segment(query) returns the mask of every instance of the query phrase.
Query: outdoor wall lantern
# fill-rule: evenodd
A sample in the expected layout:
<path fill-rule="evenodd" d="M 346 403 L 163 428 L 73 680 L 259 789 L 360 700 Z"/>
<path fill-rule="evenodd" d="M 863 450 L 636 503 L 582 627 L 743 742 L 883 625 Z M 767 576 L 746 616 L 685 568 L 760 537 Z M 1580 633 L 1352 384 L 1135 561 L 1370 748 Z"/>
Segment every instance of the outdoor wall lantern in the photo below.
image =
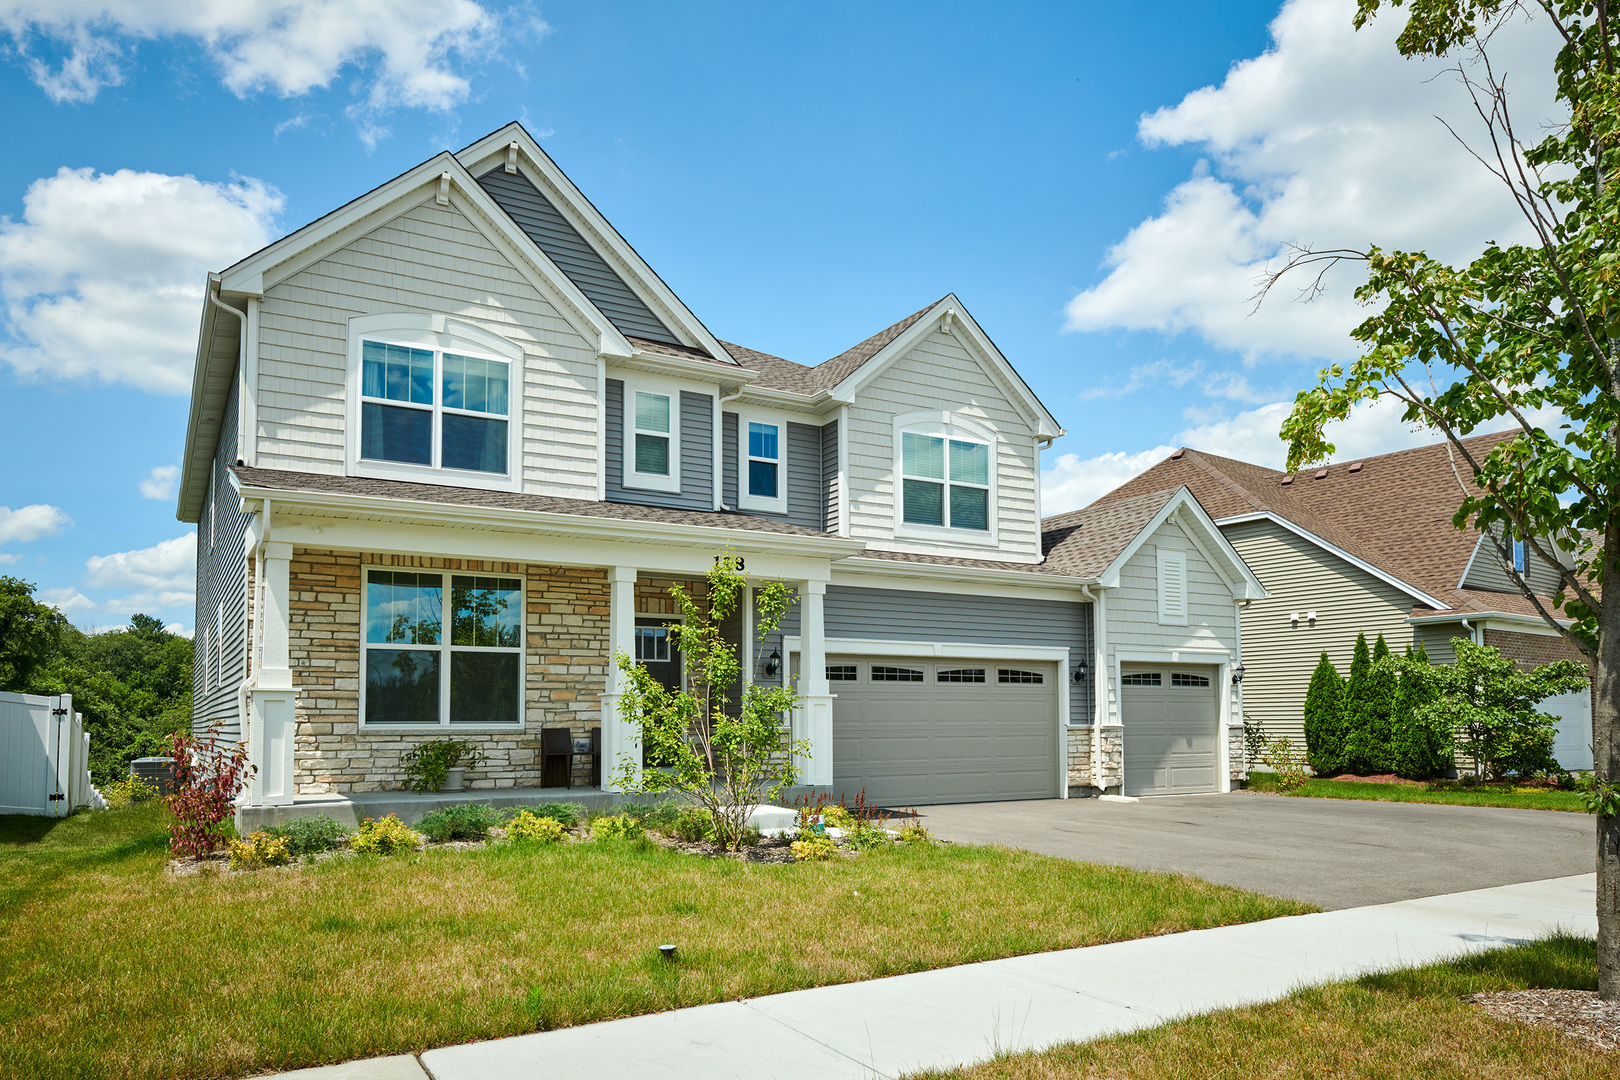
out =
<path fill-rule="evenodd" d="M 1077 684 L 1082 684 L 1085 680 L 1088 668 L 1084 660 L 1080 660 L 1073 671 L 1072 681 Z"/>
<path fill-rule="evenodd" d="M 765 665 L 765 674 L 769 677 L 775 677 L 781 670 L 781 665 L 782 657 L 779 649 L 773 649 Z"/>
<path fill-rule="evenodd" d="M 1243 681 L 1246 669 L 1241 662 L 1232 670 L 1232 681 L 1233 685 L 1240 685 Z"/>

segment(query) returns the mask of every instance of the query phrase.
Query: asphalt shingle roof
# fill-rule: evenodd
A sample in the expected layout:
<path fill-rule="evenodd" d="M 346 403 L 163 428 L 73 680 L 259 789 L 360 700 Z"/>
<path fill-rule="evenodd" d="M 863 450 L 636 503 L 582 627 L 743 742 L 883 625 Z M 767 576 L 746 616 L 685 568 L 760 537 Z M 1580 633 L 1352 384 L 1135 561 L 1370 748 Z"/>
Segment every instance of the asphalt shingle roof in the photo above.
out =
<path fill-rule="evenodd" d="M 839 354 L 814 366 L 802 365 L 783 358 L 724 341 L 723 346 L 745 367 L 760 372 L 760 377 L 751 385 L 811 395 L 833 387 L 853 373 L 944 299 L 942 297 Z"/>

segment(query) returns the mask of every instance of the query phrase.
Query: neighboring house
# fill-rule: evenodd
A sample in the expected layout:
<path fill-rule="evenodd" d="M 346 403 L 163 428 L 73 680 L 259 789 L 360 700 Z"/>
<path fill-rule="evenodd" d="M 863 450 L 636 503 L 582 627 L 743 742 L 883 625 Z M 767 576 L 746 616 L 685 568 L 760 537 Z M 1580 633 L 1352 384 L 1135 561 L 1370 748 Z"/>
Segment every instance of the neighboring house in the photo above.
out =
<path fill-rule="evenodd" d="M 1558 571 L 1540 560 L 1522 543 L 1455 528 L 1451 522 L 1465 490 L 1476 493 L 1466 464 L 1446 442 L 1290 474 L 1184 447 L 1092 505 L 1096 509 L 1169 486 L 1187 485 L 1270 593 L 1244 608 L 1244 711 L 1270 734 L 1302 739 L 1303 703 L 1312 669 L 1324 649 L 1341 672 L 1347 674 L 1356 635 L 1365 631 L 1370 646 L 1380 632 L 1396 653 L 1420 642 L 1435 663 L 1450 663 L 1456 636 L 1494 647 L 1526 668 L 1555 659 L 1583 659 L 1576 648 L 1544 622 L 1513 582 L 1508 569 L 1515 566 L 1552 612 Z M 1566 768 L 1591 768 L 1590 692 L 1584 691 L 1549 700 L 1544 707 L 1561 717 L 1557 754 Z M 1481 457 L 1511 432 L 1465 439 L 1470 455 Z"/>
<path fill-rule="evenodd" d="M 794 732 L 812 743 L 803 782 L 886 805 L 1062 796 L 1121 785 L 1118 672 L 1146 663 L 1162 691 L 1143 728 L 1191 715 L 1195 746 L 1161 731 L 1123 747 L 1129 788 L 1222 791 L 1243 766 L 1230 752 L 1241 709 L 1231 674 L 1239 658 L 1237 605 L 1264 593 L 1188 492 L 1164 490 L 1041 528 L 1038 455 L 1063 431 L 955 297 L 948 295 L 826 362 L 811 367 L 716 339 L 515 123 L 454 154 L 445 152 L 211 277 L 203 310 L 178 516 L 199 526 L 195 724 L 217 722 L 251 749 L 254 806 L 310 805 L 399 787 L 401 753 L 433 735 L 475 740 L 489 759 L 468 777 L 476 790 L 540 787 L 545 728 L 583 739 L 599 724 L 608 784 L 618 761 L 639 761 L 637 726 L 619 718 L 615 652 L 636 656 L 673 686 L 683 676 L 666 630 L 673 581 L 698 583 L 719 554 L 735 553 L 754 577 L 792 582 L 800 599 L 783 631 L 756 647 L 751 603 L 727 627 L 749 679 L 768 682 L 801 671 Z M 592 783 L 583 759 L 571 779 Z"/>

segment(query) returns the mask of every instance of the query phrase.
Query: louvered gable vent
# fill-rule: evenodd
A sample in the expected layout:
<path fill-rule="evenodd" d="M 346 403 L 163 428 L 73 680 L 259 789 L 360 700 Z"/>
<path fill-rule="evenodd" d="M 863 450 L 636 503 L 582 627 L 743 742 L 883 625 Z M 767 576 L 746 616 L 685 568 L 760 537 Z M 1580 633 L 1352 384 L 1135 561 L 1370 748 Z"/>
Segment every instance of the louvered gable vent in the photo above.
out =
<path fill-rule="evenodd" d="M 1187 567 L 1185 552 L 1159 549 L 1157 553 L 1159 623 L 1185 626 L 1188 622 Z"/>

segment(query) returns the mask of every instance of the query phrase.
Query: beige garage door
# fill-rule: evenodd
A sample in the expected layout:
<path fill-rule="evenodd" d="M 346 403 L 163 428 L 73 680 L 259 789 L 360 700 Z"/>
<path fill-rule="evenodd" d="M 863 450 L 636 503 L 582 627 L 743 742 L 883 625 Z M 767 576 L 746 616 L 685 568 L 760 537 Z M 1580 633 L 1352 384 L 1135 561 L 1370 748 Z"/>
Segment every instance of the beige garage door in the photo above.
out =
<path fill-rule="evenodd" d="M 897 807 L 938 803 L 1047 798 L 1057 795 L 1057 669 L 1052 663 L 833 657 L 827 659 L 834 714 L 834 789 L 852 799 L 864 787 L 869 803 Z"/>
<path fill-rule="evenodd" d="M 1124 795 L 1186 794 L 1216 791 L 1217 760 L 1216 727 L 1218 715 L 1216 692 L 1216 668 L 1205 666 L 1180 666 L 1124 664 L 1121 675 L 1122 720 L 1124 731 Z"/>

